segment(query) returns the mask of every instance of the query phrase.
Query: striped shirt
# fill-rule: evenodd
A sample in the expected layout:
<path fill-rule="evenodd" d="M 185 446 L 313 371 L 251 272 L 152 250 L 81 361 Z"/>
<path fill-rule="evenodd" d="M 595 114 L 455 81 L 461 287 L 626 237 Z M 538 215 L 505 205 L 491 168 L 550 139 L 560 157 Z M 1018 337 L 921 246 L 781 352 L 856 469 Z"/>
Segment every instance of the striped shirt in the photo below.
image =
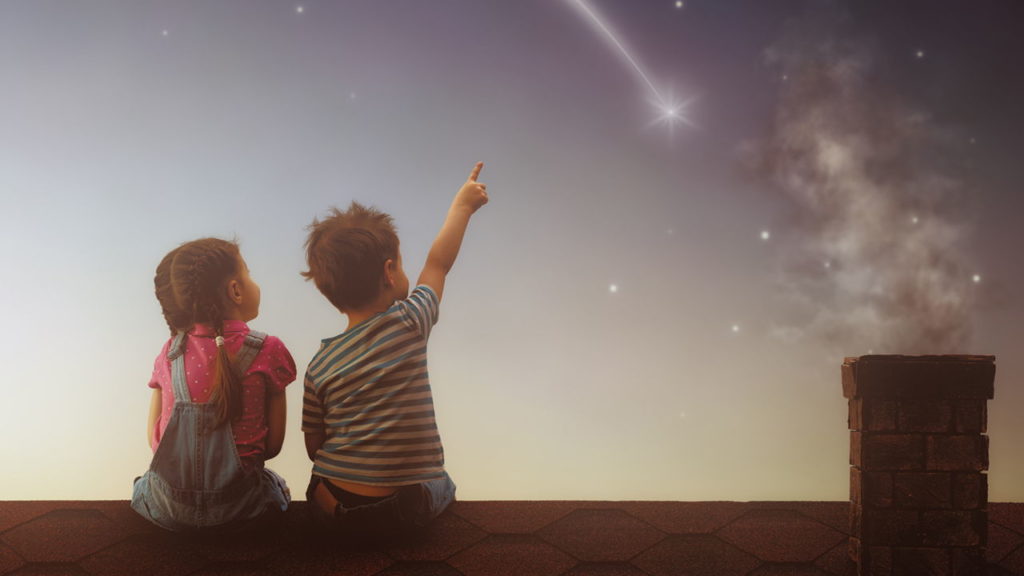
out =
<path fill-rule="evenodd" d="M 302 428 L 304 432 L 323 433 L 327 439 L 315 455 L 313 475 L 374 486 L 400 486 L 420 483 L 443 476 L 444 454 L 436 423 L 427 369 L 427 338 L 438 316 L 438 298 L 431 288 L 421 284 L 404 300 L 341 335 L 324 340 L 310 363 L 305 376 Z"/>

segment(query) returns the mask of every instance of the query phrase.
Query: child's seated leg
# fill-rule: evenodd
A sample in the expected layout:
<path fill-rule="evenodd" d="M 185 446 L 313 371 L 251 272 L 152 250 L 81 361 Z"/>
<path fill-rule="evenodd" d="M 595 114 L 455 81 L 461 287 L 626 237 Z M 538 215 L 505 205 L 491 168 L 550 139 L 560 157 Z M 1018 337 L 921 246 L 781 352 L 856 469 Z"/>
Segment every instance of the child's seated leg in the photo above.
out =
<path fill-rule="evenodd" d="M 455 499 L 456 486 L 446 471 L 445 471 L 443 477 L 428 481 L 417 485 L 404 487 L 399 491 L 400 507 L 402 518 L 402 524 L 408 529 L 416 529 L 425 527 L 445 510 Z"/>
<path fill-rule="evenodd" d="M 291 501 L 291 493 L 284 478 L 269 468 L 265 468 L 261 471 L 263 475 L 262 482 L 267 503 L 268 511 L 273 510 L 285 511 Z"/>

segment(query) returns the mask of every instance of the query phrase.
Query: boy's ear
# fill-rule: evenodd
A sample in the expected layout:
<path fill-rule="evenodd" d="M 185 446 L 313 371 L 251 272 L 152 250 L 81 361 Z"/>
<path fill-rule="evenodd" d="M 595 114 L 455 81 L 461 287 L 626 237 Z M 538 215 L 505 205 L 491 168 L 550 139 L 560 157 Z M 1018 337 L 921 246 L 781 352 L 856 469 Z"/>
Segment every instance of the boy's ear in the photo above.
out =
<path fill-rule="evenodd" d="M 385 261 L 384 266 L 384 278 L 385 286 L 389 287 L 394 286 L 395 282 L 395 274 L 396 264 L 394 260 L 389 258 Z"/>

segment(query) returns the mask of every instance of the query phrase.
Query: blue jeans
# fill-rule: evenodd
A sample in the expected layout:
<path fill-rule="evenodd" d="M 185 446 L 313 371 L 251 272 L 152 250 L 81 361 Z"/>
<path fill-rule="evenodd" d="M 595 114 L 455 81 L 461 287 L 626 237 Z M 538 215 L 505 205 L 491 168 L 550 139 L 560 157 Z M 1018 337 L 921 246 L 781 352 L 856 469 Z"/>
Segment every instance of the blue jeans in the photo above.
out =
<path fill-rule="evenodd" d="M 336 499 L 340 489 L 318 476 L 312 475 L 306 494 L 313 517 L 324 527 L 350 533 L 377 536 L 414 532 L 422 529 L 443 512 L 455 498 L 456 486 L 446 471 L 443 477 L 414 485 L 400 487 L 394 494 L 365 504 L 346 506 L 339 501 L 332 515 L 321 509 L 314 501 L 313 494 L 318 484 L 323 483 Z"/>

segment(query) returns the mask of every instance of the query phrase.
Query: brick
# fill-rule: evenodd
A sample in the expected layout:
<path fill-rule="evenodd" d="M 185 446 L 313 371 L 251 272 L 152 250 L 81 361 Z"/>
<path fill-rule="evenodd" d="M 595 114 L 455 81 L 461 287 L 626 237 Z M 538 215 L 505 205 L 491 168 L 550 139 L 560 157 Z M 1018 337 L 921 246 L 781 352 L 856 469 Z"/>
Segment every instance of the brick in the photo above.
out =
<path fill-rule="evenodd" d="M 911 508 L 944 509 L 952 507 L 951 474 L 939 472 L 940 473 L 896 473 L 894 481 L 894 505 L 898 507 Z"/>
<path fill-rule="evenodd" d="M 863 399 L 863 410 L 862 421 L 865 431 L 887 431 L 892 432 L 897 431 L 898 409 L 898 402 L 890 400 L 883 400 L 872 398 Z"/>
<path fill-rule="evenodd" d="M 891 472 L 863 472 L 856 468 L 851 468 L 851 488 L 853 480 L 853 471 L 856 470 L 858 491 L 851 500 L 857 504 L 873 508 L 885 508 L 893 506 L 893 477 Z"/>
<path fill-rule="evenodd" d="M 924 436 L 913 434 L 885 434 L 863 433 L 860 439 L 861 449 L 861 468 L 866 471 L 895 470 L 924 470 L 925 457 L 925 447 Z"/>
<path fill-rule="evenodd" d="M 850 469 L 850 486 L 849 499 L 852 505 L 863 505 L 863 502 L 861 498 L 862 490 L 861 481 L 862 473 L 859 468 L 851 466 Z"/>
<path fill-rule="evenodd" d="M 984 511 L 923 511 L 921 517 L 922 544 L 926 546 L 982 546 L 987 538 L 982 534 L 987 534 L 987 517 Z"/>
<path fill-rule="evenodd" d="M 995 368 L 994 356 L 973 356 L 959 355 L 937 356 L 887 356 L 875 355 L 847 359 L 842 368 L 844 396 L 848 398 L 854 397 L 899 399 L 908 398 L 968 398 L 981 399 L 993 397 Z"/>
<path fill-rule="evenodd" d="M 892 432 L 897 430 L 897 421 L 898 403 L 893 400 L 889 400 L 870 398 L 852 398 L 848 404 L 848 427 L 852 430 L 858 430 L 880 432 Z"/>
<path fill-rule="evenodd" d="M 853 430 L 861 430 L 862 428 L 861 420 L 862 406 L 862 399 L 858 398 L 851 398 L 848 403 L 848 429 Z"/>
<path fill-rule="evenodd" d="M 917 546 L 922 545 L 922 535 L 920 515 L 917 511 L 889 509 L 863 509 L 861 513 L 861 538 L 866 545 Z"/>
<path fill-rule="evenodd" d="M 941 400 L 915 400 L 904 400 L 899 402 L 897 428 L 901 432 L 951 432 L 953 427 L 953 410 L 949 401 Z"/>
<path fill-rule="evenodd" d="M 859 571 L 862 574 L 869 574 L 872 576 L 892 576 L 893 572 L 893 559 L 892 548 L 888 547 L 874 546 L 867 549 L 860 564 L 861 568 Z M 864 565 L 867 567 L 867 571 L 863 570 Z"/>
<path fill-rule="evenodd" d="M 866 491 L 865 498 L 866 503 L 871 506 L 883 508 L 893 506 L 894 488 L 893 474 L 886 472 L 867 472 L 864 485 Z"/>
<path fill-rule="evenodd" d="M 848 358 L 841 368 L 841 379 L 843 390 L 844 398 L 854 398 L 858 396 L 855 392 L 854 364 L 850 362 L 857 359 Z"/>
<path fill-rule="evenodd" d="M 893 563 L 892 576 L 951 576 L 950 550 L 939 548 L 895 548 L 893 552 Z"/>
<path fill-rule="evenodd" d="M 954 403 L 955 418 L 954 431 L 959 434 L 972 434 L 985 433 L 987 430 L 987 409 L 986 400 L 982 399 L 961 399 Z"/>
<path fill-rule="evenodd" d="M 984 473 L 953 473 L 951 480 L 951 486 L 952 504 L 954 508 L 968 510 L 983 509 L 987 508 L 988 494 L 988 476 Z"/>
<path fill-rule="evenodd" d="M 989 465 L 988 442 L 988 437 L 981 435 L 931 435 L 927 437 L 926 462 L 926 469 L 937 471 L 974 471 L 978 472 L 987 470 Z"/>
<path fill-rule="evenodd" d="M 861 443 L 862 433 L 859 431 L 851 431 L 850 436 L 850 453 L 849 462 L 851 466 L 861 467 L 863 465 L 861 457 L 862 455 L 862 447 Z"/>

